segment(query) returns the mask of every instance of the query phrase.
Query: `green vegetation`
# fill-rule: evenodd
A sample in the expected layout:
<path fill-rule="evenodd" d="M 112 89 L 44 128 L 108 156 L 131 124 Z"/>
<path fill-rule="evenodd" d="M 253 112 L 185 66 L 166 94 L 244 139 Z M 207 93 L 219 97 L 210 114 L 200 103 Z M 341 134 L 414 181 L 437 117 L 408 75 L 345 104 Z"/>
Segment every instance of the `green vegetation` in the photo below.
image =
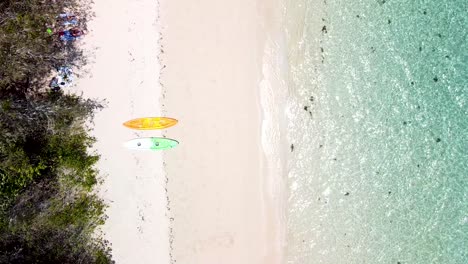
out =
<path fill-rule="evenodd" d="M 113 263 L 108 242 L 103 239 L 97 228 L 104 223 L 106 217 L 104 213 L 106 206 L 94 191 L 99 182 L 98 171 L 94 168 L 99 156 L 89 150 L 95 140 L 89 133 L 89 129 L 86 124 L 92 121 L 94 112 L 102 108 L 101 103 L 74 95 L 69 95 L 58 92 L 51 92 L 47 87 L 49 77 L 53 68 L 66 65 L 78 68 L 86 63 L 82 50 L 72 43 L 66 44 L 60 42 L 57 35 L 47 33 L 48 27 L 57 32 L 56 16 L 66 10 L 79 16 L 81 28 L 85 28 L 86 22 L 89 17 L 89 2 L 81 0 L 2 0 L 0 4 L 0 220 L 0 263 Z"/>
<path fill-rule="evenodd" d="M 91 14 L 88 0 L 1 0 L 0 5 L 0 94 L 14 90 L 20 91 L 33 90 L 38 90 L 43 87 L 46 81 L 43 77 L 49 75 L 52 68 L 63 65 L 80 66 L 86 62 L 81 50 L 71 45 L 66 45 L 58 40 L 57 34 L 49 34 L 46 28 L 52 28 L 55 33 L 59 30 L 56 16 L 68 9 L 80 17 L 80 28 L 86 29 L 86 22 Z"/>

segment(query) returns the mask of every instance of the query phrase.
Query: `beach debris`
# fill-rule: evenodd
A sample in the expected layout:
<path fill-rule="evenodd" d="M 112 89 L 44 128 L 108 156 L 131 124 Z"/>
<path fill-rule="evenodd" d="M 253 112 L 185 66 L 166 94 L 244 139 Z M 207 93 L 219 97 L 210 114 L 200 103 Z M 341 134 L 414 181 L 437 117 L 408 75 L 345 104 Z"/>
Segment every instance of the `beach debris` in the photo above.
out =
<path fill-rule="evenodd" d="M 51 35 L 55 33 L 59 35 L 61 40 L 66 41 L 74 40 L 79 36 L 83 35 L 83 31 L 78 29 L 77 27 L 79 23 L 78 18 L 74 14 L 68 13 L 60 13 L 56 19 L 56 23 L 47 26 L 46 32 Z"/>
<path fill-rule="evenodd" d="M 74 27 L 76 28 L 74 28 L 67 30 L 60 31 L 58 34 L 61 40 L 65 42 L 75 41 L 77 39 L 83 35 L 84 35 L 84 33 L 81 29 Z"/>
<path fill-rule="evenodd" d="M 292 153 L 294 150 L 294 144 L 291 144 L 290 148 Z"/>
<path fill-rule="evenodd" d="M 436 140 L 434 140 L 438 143 L 441 142 L 441 138 L 436 138 Z"/>
<path fill-rule="evenodd" d="M 434 82 L 438 82 L 438 77 L 436 75 L 433 79 Z"/>
<path fill-rule="evenodd" d="M 73 14 L 69 13 L 62 13 L 58 15 L 57 22 L 61 23 L 64 26 L 74 26 L 78 25 L 78 21 L 77 17 Z"/>
<path fill-rule="evenodd" d="M 59 90 L 70 86 L 73 81 L 73 72 L 70 67 L 64 66 L 63 67 L 59 67 L 57 71 L 57 75 L 53 77 L 50 83 L 49 82 L 49 87 L 54 91 L 59 91 Z"/>
<path fill-rule="evenodd" d="M 343 195 L 345 196 L 349 196 L 350 194 L 351 193 L 347 192 Z"/>

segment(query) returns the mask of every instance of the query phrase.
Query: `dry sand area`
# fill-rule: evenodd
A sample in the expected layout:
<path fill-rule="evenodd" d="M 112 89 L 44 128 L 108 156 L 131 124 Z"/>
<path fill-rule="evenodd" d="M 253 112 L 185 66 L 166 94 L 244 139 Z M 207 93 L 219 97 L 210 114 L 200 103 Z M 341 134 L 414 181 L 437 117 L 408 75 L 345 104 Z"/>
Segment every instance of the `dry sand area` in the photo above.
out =
<path fill-rule="evenodd" d="M 161 152 L 143 152 L 129 151 L 121 146 L 125 141 L 140 136 L 161 136 L 161 131 L 146 132 L 136 132 L 122 126 L 123 122 L 133 118 L 144 116 L 157 116 L 161 114 L 159 76 L 160 70 L 158 55 L 160 51 L 158 47 L 159 35 L 157 22 L 158 10 L 158 2 L 151 0 L 136 1 L 128 0 L 96 0 L 93 7 L 96 17 L 87 25 L 90 31 L 81 42 L 87 50 L 93 50 L 94 55 L 89 66 L 90 75 L 82 76 L 76 88 L 78 92 L 83 91 L 85 97 L 107 99 L 107 108 L 97 114 L 93 132 L 98 141 L 95 147 L 101 157 L 98 167 L 105 179 L 101 192 L 109 206 L 107 213 L 109 217 L 104 228 L 106 237 L 112 244 L 114 258 L 117 263 L 170 263 L 169 256 L 168 221 L 166 205 L 165 183 Z"/>

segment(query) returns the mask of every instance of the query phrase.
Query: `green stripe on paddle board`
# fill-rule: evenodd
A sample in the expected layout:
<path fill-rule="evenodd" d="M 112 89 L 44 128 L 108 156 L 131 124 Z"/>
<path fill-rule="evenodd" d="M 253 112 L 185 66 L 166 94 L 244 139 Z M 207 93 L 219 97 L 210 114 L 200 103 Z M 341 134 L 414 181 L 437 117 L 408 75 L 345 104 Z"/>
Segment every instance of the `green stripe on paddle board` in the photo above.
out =
<path fill-rule="evenodd" d="M 179 144 L 178 141 L 171 139 L 167 138 L 153 137 L 149 137 L 145 138 L 138 138 L 127 141 L 124 145 L 126 147 L 130 149 L 139 150 L 161 150 L 173 148 Z"/>

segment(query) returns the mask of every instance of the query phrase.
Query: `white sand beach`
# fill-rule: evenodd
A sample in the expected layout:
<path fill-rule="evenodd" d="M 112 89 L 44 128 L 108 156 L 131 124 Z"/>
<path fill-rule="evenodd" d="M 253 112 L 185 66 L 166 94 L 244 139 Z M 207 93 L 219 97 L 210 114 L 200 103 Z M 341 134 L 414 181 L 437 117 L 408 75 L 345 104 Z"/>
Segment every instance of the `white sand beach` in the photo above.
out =
<path fill-rule="evenodd" d="M 104 230 L 107 239 L 112 243 L 113 255 L 117 263 L 168 263 L 239 264 L 258 263 L 273 264 L 282 262 L 282 227 L 279 223 L 279 210 L 273 201 L 261 140 L 262 121 L 259 86 L 263 78 L 262 67 L 268 19 L 274 19 L 272 8 L 261 1 L 240 0 L 232 1 L 202 0 L 198 1 L 180 0 L 163 1 L 159 4 L 152 0 L 95 0 L 94 9 L 97 17 L 87 25 L 90 31 L 81 44 L 87 49 L 92 50 L 95 56 L 89 66 L 90 75 L 82 76 L 74 89 L 88 97 L 106 99 L 109 105 L 95 117 L 94 134 L 97 138 L 96 151 L 101 154 L 99 169 L 106 179 L 101 193 L 109 205 L 107 221 Z M 135 152 L 122 148 L 122 142 L 136 137 L 162 135 L 176 139 L 181 143 L 177 148 L 164 152 Z M 123 122 L 136 117 L 165 115 L 179 119 L 179 124 L 166 131 L 134 132 L 122 126 Z"/>
<path fill-rule="evenodd" d="M 137 132 L 124 127 L 122 123 L 133 118 L 145 116 L 157 116 L 161 115 L 159 77 L 160 67 L 158 61 L 158 43 L 159 35 L 157 23 L 158 11 L 158 2 L 151 0 L 138 1 L 122 0 L 95 0 L 93 7 L 96 17 L 88 24 L 89 32 L 81 42 L 86 50 L 93 50 L 94 55 L 89 66 L 90 75 L 86 75 L 79 78 L 77 87 L 73 88 L 77 92 L 83 91 L 85 97 L 104 99 L 108 102 L 107 107 L 96 115 L 93 135 L 97 136 L 96 151 L 102 155 L 98 167 L 105 180 L 101 192 L 109 207 L 107 211 L 108 219 L 104 227 L 105 236 L 112 243 L 113 255 L 117 263 L 169 263 L 168 217 L 166 215 L 166 200 L 164 175 L 161 152 L 138 152 L 125 149 L 122 145 L 126 140 L 141 136 L 161 136 L 161 131 Z"/>
<path fill-rule="evenodd" d="M 274 19 L 275 11 L 271 3 L 247 0 L 228 1 L 210 0 L 191 1 L 187 0 L 161 1 L 161 18 L 163 45 L 162 63 L 166 66 L 161 75 L 163 87 L 163 102 L 167 115 L 179 118 L 179 124 L 168 132 L 168 136 L 178 139 L 181 143 L 179 147 L 165 153 L 166 169 L 169 180 L 168 186 L 172 221 L 172 256 L 178 263 L 223 264 L 229 263 L 238 264 L 260 263 L 273 264 L 282 262 L 282 227 L 278 223 L 279 214 L 270 192 L 265 160 L 261 142 L 261 132 L 262 121 L 260 99 L 260 84 L 263 79 L 263 59 L 266 40 L 266 30 L 270 30 L 269 19 Z"/>

